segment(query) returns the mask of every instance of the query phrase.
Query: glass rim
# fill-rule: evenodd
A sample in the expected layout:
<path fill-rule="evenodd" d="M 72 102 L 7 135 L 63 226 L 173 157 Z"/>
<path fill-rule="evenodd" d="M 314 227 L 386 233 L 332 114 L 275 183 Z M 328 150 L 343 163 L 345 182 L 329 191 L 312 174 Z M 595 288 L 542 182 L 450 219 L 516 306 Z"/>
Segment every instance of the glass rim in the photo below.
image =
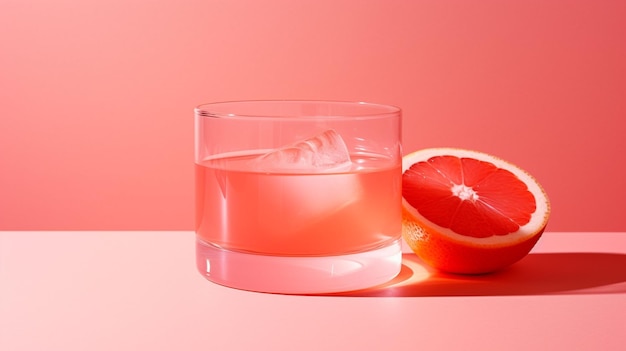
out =
<path fill-rule="evenodd" d="M 219 101 L 197 105 L 194 110 L 197 117 L 202 117 L 232 119 L 274 119 L 278 120 L 293 119 L 360 119 L 381 118 L 401 115 L 402 109 L 394 105 L 368 102 L 364 101 L 334 100 L 278 99 L 260 99 L 256 100 L 241 100 Z M 276 107 L 292 105 L 299 105 L 340 106 L 346 108 L 351 108 L 355 110 L 347 114 L 345 110 L 341 113 L 335 113 L 308 115 L 304 115 L 296 113 L 279 113 L 277 108 L 275 113 L 267 113 L 236 112 L 237 108 L 248 104 L 262 104 L 268 107 L 275 105 Z"/>

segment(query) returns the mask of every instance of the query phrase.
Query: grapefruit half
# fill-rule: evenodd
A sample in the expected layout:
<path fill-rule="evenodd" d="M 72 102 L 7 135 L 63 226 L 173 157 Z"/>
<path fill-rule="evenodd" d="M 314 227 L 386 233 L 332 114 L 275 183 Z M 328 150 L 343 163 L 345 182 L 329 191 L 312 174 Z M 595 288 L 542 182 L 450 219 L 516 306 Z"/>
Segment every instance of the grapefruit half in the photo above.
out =
<path fill-rule="evenodd" d="M 446 272 L 462 274 L 480 274 L 492 272 L 511 265 L 526 256 L 538 241 L 546 226 L 550 213 L 550 205 L 546 193 L 538 182 L 529 173 L 514 165 L 497 157 L 478 151 L 450 148 L 433 148 L 416 151 L 403 157 L 402 193 L 403 197 L 403 237 L 412 250 L 425 262 L 433 267 Z"/>

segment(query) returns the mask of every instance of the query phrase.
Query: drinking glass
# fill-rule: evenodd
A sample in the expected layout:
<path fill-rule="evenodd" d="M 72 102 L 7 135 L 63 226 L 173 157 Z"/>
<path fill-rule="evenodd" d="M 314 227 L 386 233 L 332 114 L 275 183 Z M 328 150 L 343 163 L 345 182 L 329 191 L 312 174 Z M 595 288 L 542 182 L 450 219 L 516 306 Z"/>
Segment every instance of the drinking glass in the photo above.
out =
<path fill-rule="evenodd" d="M 266 100 L 222 102 L 200 105 L 195 110 L 196 246 L 197 269 L 210 281 L 233 288 L 262 292 L 294 294 L 328 293 L 363 289 L 387 282 L 399 273 L 401 266 L 401 110 L 393 106 L 363 102 Z"/>

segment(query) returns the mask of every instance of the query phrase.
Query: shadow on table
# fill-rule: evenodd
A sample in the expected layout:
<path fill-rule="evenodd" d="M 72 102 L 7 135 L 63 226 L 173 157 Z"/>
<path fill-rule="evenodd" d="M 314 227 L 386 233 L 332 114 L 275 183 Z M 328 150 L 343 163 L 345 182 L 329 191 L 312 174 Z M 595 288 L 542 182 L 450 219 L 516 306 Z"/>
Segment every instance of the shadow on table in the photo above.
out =
<path fill-rule="evenodd" d="M 415 254 L 403 254 L 403 265 L 400 274 L 390 282 L 375 288 L 332 295 L 337 296 L 373 297 L 380 296 L 407 297 L 434 296 L 492 296 L 537 295 L 600 294 L 626 293 L 626 254 L 608 253 L 538 253 L 529 255 L 522 260 L 502 271 L 485 275 L 456 275 L 441 273 L 426 267 Z"/>

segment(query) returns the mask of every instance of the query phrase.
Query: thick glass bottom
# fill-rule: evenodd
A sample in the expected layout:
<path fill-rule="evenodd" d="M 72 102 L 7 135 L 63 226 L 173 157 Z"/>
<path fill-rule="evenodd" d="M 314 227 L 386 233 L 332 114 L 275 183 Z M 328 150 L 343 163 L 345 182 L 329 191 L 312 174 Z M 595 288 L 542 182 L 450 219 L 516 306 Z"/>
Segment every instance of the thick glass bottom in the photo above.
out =
<path fill-rule="evenodd" d="M 225 250 L 197 239 L 196 248 L 196 259 L 198 271 L 209 280 L 218 284 L 234 288 L 260 292 L 294 294 L 330 293 L 363 289 L 385 283 L 392 279 L 400 272 L 402 255 L 400 240 L 394 241 L 388 246 L 365 252 L 334 256 L 278 256 L 262 255 Z"/>

